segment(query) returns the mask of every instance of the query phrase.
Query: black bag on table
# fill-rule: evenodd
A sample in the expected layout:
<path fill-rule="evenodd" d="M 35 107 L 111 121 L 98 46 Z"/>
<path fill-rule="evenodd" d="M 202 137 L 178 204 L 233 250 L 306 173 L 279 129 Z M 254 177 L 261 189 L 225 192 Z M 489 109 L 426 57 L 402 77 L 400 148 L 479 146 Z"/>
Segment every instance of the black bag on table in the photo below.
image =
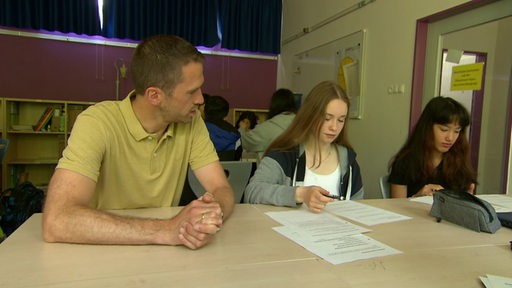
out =
<path fill-rule="evenodd" d="M 0 225 L 6 237 L 11 234 L 33 214 L 42 212 L 43 203 L 45 198 L 44 191 L 36 187 L 29 181 L 18 184 L 16 187 L 7 189 L 1 192 L 0 197 Z"/>

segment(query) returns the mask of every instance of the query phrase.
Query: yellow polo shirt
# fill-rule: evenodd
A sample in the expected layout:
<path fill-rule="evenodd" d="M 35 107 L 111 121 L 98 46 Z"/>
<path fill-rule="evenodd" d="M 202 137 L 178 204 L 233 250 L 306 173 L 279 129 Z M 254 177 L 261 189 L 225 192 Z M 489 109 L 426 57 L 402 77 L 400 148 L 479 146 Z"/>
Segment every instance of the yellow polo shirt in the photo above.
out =
<path fill-rule="evenodd" d="M 145 131 L 133 112 L 129 97 L 136 96 L 132 93 L 122 101 L 105 101 L 90 107 L 78 116 L 67 145 L 57 167 L 74 171 L 92 179 L 97 182 L 95 194 L 90 206 L 102 209 L 126 209 L 148 207 L 165 207 L 178 205 L 186 177 L 188 164 L 195 170 L 219 159 L 199 112 L 191 123 L 171 123 L 159 142 L 154 134 L 150 134 Z"/>

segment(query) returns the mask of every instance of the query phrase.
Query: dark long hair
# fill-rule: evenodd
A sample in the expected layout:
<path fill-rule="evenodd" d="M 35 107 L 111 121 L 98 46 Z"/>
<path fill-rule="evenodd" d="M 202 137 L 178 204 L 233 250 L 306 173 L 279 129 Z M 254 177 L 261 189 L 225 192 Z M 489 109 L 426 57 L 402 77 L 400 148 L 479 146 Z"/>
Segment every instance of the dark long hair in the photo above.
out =
<path fill-rule="evenodd" d="M 243 120 L 247 119 L 250 121 L 250 125 L 249 129 L 251 129 L 251 130 L 255 128 L 256 124 L 258 124 L 258 116 L 252 111 L 243 111 L 239 116 L 238 120 L 236 121 L 235 128 L 240 128 L 240 122 Z"/>
<path fill-rule="evenodd" d="M 443 125 L 452 123 L 456 123 L 462 128 L 457 139 L 449 151 L 443 154 L 442 169 L 443 177 L 451 189 L 463 191 L 468 191 L 469 187 L 471 183 L 476 183 L 476 176 L 472 168 L 470 161 L 470 146 L 468 142 L 466 134 L 470 121 L 470 117 L 468 112 L 460 103 L 449 97 L 435 97 L 428 102 L 422 113 L 414 129 L 404 145 L 396 155 L 392 159 L 388 168 L 391 169 L 396 161 L 403 159 L 409 169 L 406 169 L 410 180 L 414 181 L 418 181 L 432 177 L 435 173 L 435 169 L 429 160 L 433 158 L 434 144 L 434 137 L 433 128 L 434 124 L 438 124 Z"/>
<path fill-rule="evenodd" d="M 349 99 L 338 84 L 330 81 L 325 81 L 316 85 L 306 97 L 301 108 L 290 125 L 267 149 L 267 151 L 273 150 L 288 151 L 295 149 L 299 144 L 304 143 L 309 136 L 313 136 L 315 148 L 321 158 L 318 141 L 321 131 L 321 127 L 325 120 L 325 115 L 328 104 L 335 99 L 339 99 L 347 104 L 347 108 L 350 108 Z M 348 132 L 348 114 L 343 129 L 333 143 L 342 145 L 351 148 L 347 138 Z"/>
<path fill-rule="evenodd" d="M 270 105 L 269 109 L 268 118 L 269 119 L 281 113 L 286 112 L 290 112 L 295 113 L 297 109 L 295 102 L 295 97 L 292 91 L 288 89 L 282 88 L 275 91 L 272 96 Z"/>

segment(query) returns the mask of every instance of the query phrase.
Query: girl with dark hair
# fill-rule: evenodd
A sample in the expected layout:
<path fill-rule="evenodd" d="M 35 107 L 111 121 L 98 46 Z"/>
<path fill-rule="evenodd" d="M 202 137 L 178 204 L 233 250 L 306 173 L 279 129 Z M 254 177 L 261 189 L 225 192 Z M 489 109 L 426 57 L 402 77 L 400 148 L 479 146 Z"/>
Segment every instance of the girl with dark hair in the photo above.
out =
<path fill-rule="evenodd" d="M 402 148 L 393 158 L 389 167 L 391 171 L 388 181 L 391 185 L 391 197 L 396 198 L 430 195 L 443 188 L 474 193 L 476 177 L 470 163 L 470 148 L 466 134 L 467 128 L 470 123 L 470 116 L 466 109 L 458 102 L 448 97 L 435 97 L 428 102 L 415 128 Z"/>
<path fill-rule="evenodd" d="M 240 115 L 235 125 L 235 128 L 239 129 L 241 126 L 248 127 L 248 130 L 251 130 L 255 128 L 255 127 L 258 123 L 258 116 L 252 111 L 245 111 L 240 114 Z M 245 122 L 242 125 L 241 122 Z"/>
<path fill-rule="evenodd" d="M 287 130 L 282 134 L 268 147 L 267 151 L 245 191 L 246 202 L 282 206 L 299 207 L 303 202 L 312 212 L 320 212 L 326 204 L 337 199 L 362 199 L 364 194 L 361 176 L 355 153 L 352 149 L 347 138 L 349 99 L 338 84 L 326 81 L 316 85 L 305 99 L 302 107 Z"/>
<path fill-rule="evenodd" d="M 295 97 L 292 91 L 288 89 L 282 88 L 275 91 L 271 99 L 268 116 L 269 120 L 275 116 L 284 112 L 290 112 L 295 113 L 297 109 L 296 108 Z"/>

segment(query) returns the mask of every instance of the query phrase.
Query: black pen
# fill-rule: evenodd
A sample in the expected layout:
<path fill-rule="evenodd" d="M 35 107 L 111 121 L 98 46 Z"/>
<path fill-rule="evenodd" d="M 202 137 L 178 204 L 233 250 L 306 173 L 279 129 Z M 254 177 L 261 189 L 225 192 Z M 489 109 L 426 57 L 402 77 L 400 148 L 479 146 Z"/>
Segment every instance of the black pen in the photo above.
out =
<path fill-rule="evenodd" d="M 324 195 L 326 196 L 333 199 L 338 200 L 343 200 L 343 197 L 341 195 L 327 194 L 329 195 Z"/>

